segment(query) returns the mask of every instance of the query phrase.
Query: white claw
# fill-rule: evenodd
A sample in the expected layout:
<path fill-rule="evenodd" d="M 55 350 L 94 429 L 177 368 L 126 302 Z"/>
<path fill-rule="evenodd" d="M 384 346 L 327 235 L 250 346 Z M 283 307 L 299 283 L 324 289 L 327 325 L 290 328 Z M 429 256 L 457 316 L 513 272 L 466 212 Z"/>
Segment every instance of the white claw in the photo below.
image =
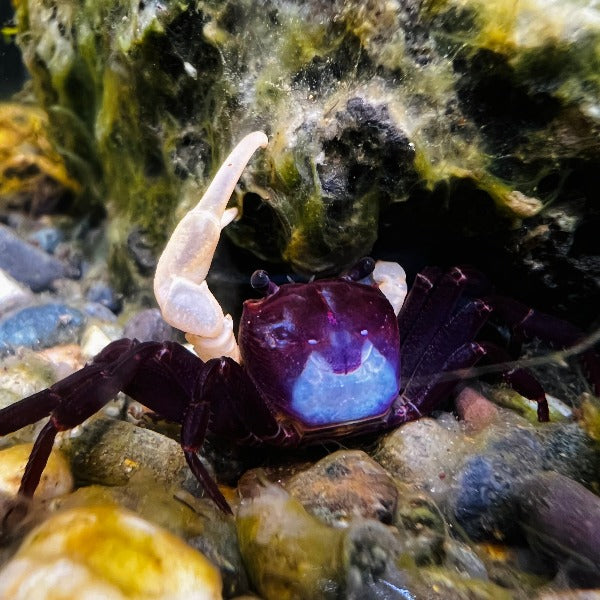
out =
<path fill-rule="evenodd" d="M 387 261 L 377 261 L 372 275 L 373 279 L 392 306 L 397 316 L 404 302 L 407 292 L 406 275 L 404 270 L 398 263 Z"/>
<path fill-rule="evenodd" d="M 227 356 L 239 361 L 239 353 L 233 330 L 231 316 L 224 315 L 220 306 L 210 291 L 205 281 L 222 229 L 234 219 L 237 214 L 236 208 L 226 209 L 227 204 L 244 169 L 254 152 L 260 147 L 266 147 L 269 138 L 262 132 L 253 132 L 242 139 L 225 160 L 198 204 L 184 216 L 175 229 L 158 262 L 154 280 L 154 292 L 164 319 L 173 326 L 187 333 L 186 337 L 193 345 L 200 358 L 207 360 L 214 357 Z"/>

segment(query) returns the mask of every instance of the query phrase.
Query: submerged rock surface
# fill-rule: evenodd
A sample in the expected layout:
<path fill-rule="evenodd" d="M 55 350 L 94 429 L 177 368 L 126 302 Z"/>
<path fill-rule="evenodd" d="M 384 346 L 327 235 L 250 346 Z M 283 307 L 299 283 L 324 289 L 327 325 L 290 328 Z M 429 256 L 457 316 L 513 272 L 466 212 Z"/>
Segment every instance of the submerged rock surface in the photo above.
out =
<path fill-rule="evenodd" d="M 429 218 L 469 235 L 501 230 L 518 219 L 537 214 L 545 203 L 580 198 L 588 204 L 597 178 L 599 110 L 598 47 L 600 14 L 595 6 L 579 2 L 484 0 L 333 2 L 265 2 L 221 2 L 120 4 L 110 0 L 80 4 L 61 0 L 53 6 L 26 0 L 17 5 L 20 42 L 37 97 L 47 110 L 55 139 L 90 197 L 104 198 L 113 217 L 114 264 L 129 265 L 130 277 L 152 268 L 152 259 L 179 212 L 188 207 L 226 152 L 244 133 L 260 127 L 270 135 L 270 147 L 245 176 L 234 201 L 243 211 L 242 219 L 228 229 L 231 236 L 263 258 L 288 261 L 296 270 L 312 274 L 337 271 L 371 250 L 385 209 L 407 199 L 417 203 L 410 209 L 419 221 L 421 201 L 431 209 Z M 572 262 L 567 270 L 591 278 L 584 266 Z"/>

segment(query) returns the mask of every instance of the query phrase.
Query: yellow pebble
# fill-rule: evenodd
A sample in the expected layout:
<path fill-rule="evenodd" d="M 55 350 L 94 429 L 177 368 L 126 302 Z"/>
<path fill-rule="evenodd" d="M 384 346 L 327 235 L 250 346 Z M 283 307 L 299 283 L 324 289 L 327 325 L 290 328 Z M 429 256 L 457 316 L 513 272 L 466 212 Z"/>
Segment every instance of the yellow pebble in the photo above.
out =
<path fill-rule="evenodd" d="M 42 474 L 39 485 L 35 492 L 34 497 L 40 500 L 44 500 L 63 495 L 73 490 L 73 480 L 68 461 L 59 450 L 52 450 L 47 465 Z M 19 489 L 20 483 L 25 467 L 33 446 L 30 442 L 13 446 L 0 450 L 0 491 L 10 495 L 15 495 Z"/>
<path fill-rule="evenodd" d="M 4 600 L 89 600 L 101 598 L 107 600 L 215 600 L 221 598 L 221 580 L 219 572 L 203 555 L 172 534 L 119 507 L 106 505 L 71 509 L 58 513 L 43 523 L 29 534 L 16 554 L 0 572 L 0 597 Z"/>

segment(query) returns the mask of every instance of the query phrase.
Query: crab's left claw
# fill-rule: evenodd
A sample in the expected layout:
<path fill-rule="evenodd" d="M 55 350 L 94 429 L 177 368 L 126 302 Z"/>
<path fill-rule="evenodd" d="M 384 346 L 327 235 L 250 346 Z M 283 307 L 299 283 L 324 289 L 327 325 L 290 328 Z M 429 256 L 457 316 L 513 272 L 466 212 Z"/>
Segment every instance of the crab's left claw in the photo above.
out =
<path fill-rule="evenodd" d="M 225 208 L 246 165 L 255 151 L 260 147 L 266 147 L 268 140 L 263 132 L 253 132 L 242 139 L 225 160 L 198 204 L 184 216 L 175 229 L 158 262 L 154 282 L 154 292 L 164 318 L 169 324 L 187 333 L 186 337 L 193 345 L 200 358 L 207 360 L 214 357 L 229 356 L 239 362 L 239 353 L 233 330 L 231 316 L 224 315 L 220 306 L 210 291 L 205 281 L 222 229 L 234 219 L 237 213 L 236 208 Z"/>

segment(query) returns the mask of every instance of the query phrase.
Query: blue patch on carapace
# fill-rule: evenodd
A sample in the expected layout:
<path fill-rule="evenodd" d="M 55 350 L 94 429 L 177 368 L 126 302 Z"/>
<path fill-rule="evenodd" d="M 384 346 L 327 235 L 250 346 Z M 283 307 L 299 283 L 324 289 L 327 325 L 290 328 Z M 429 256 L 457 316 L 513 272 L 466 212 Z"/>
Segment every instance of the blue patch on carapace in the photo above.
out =
<path fill-rule="evenodd" d="M 350 373 L 334 373 L 330 365 L 322 355 L 317 352 L 311 353 L 303 370 L 293 386 L 291 409 L 308 425 L 322 425 L 357 420 L 381 414 L 386 411 L 398 393 L 398 384 L 396 371 L 386 358 L 374 347 L 370 341 L 366 341 L 361 350 L 362 364 Z"/>

